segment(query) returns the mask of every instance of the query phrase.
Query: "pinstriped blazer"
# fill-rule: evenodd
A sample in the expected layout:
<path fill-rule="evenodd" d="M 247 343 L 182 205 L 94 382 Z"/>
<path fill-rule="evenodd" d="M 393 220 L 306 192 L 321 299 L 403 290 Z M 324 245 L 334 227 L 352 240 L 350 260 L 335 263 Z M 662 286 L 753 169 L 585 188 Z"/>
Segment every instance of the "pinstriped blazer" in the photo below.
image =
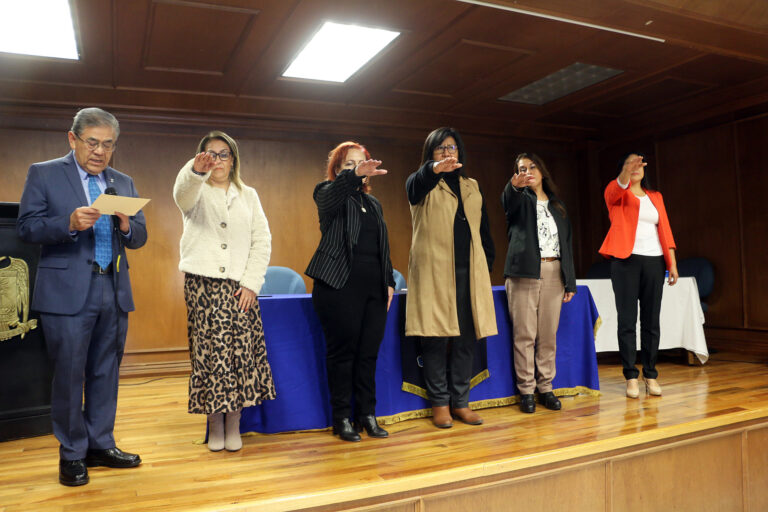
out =
<path fill-rule="evenodd" d="M 307 276 L 320 281 L 336 289 L 342 288 L 349 278 L 354 246 L 357 241 L 362 223 L 360 207 L 351 196 L 362 185 L 362 178 L 355 175 L 353 170 L 344 170 L 338 174 L 335 180 L 321 182 L 315 188 L 313 196 L 318 208 L 321 236 L 320 243 L 305 272 Z M 381 205 L 373 196 L 367 195 L 379 227 L 378 233 L 380 254 L 385 286 L 384 292 L 386 297 L 386 286 L 395 286 L 390 256 L 387 229 L 383 218 Z"/>

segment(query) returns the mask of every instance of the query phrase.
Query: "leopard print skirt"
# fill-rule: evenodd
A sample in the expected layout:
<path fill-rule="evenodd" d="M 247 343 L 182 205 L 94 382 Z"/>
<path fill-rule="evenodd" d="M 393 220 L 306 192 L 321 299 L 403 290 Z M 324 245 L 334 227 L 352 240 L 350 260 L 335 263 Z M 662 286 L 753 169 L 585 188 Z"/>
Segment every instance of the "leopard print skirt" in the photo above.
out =
<path fill-rule="evenodd" d="M 189 413 L 208 414 L 233 411 L 258 404 L 265 400 L 274 399 L 276 395 L 271 369 L 268 362 L 262 323 L 258 301 L 246 312 L 241 311 L 237 305 L 239 298 L 234 295 L 240 285 L 235 281 L 185 274 L 184 290 L 188 317 L 188 331 L 190 355 L 192 370 L 189 382 Z"/>

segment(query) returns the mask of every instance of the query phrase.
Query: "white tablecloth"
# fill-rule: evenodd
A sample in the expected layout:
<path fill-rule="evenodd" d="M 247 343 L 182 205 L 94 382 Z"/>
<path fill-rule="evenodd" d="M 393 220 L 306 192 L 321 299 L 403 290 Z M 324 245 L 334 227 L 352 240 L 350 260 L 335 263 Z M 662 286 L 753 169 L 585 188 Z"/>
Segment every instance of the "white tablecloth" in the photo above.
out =
<path fill-rule="evenodd" d="M 663 291 L 660 320 L 660 349 L 683 348 L 696 354 L 702 364 L 708 360 L 708 352 L 703 327 L 704 319 L 695 278 L 685 277 L 680 279 L 676 285 L 670 286 L 665 282 Z M 601 324 L 595 337 L 596 352 L 618 351 L 617 328 L 617 314 L 614 295 L 610 279 L 579 279 L 576 284 L 588 286 L 595 302 L 601 319 Z M 640 325 L 638 317 L 637 330 L 637 348 L 640 349 Z"/>

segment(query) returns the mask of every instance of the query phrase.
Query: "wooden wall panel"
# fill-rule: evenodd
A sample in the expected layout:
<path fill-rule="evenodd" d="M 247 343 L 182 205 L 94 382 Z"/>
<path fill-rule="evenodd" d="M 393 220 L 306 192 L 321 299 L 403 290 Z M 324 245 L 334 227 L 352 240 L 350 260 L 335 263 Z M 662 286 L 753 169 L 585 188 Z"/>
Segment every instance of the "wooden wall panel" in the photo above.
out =
<path fill-rule="evenodd" d="M 144 210 L 147 224 L 148 240 L 144 247 L 127 253 L 136 308 L 129 316 L 129 330 L 125 358 L 127 365 L 135 362 L 181 360 L 187 357 L 186 309 L 183 297 L 183 274 L 178 270 L 179 256 L 179 242 L 182 231 L 181 215 L 172 198 L 172 192 L 177 172 L 190 156 L 194 155 L 198 138 L 189 136 L 159 136 L 148 134 L 122 133 L 112 163 L 115 168 L 132 176 L 140 196 L 152 199 Z"/>
<path fill-rule="evenodd" d="M 21 196 L 29 166 L 35 162 L 40 162 L 56 158 L 65 154 L 70 150 L 68 144 L 66 132 L 46 132 L 0 129 L 0 160 L 2 164 L 0 171 L 0 201 L 7 202 L 18 202 Z"/>
<path fill-rule="evenodd" d="M 768 251 L 768 214 L 766 210 L 766 198 L 768 198 L 768 173 L 766 173 L 766 162 L 768 158 L 768 116 L 736 124 L 737 157 L 740 173 L 740 186 L 742 218 L 744 278 L 745 326 L 751 328 L 768 329 L 768 273 L 765 268 L 765 256 Z"/>
<path fill-rule="evenodd" d="M 715 327 L 743 327 L 741 250 L 737 167 L 733 139 L 732 125 L 724 125 L 664 140 L 657 142 L 658 179 L 655 183 L 663 194 L 672 229 L 678 248 L 678 259 L 699 256 L 707 257 L 713 264 L 715 272 L 715 287 L 708 300 L 707 325 Z"/>
<path fill-rule="evenodd" d="M 656 510 L 700 510 L 729 512 L 743 509 L 742 480 L 741 435 L 737 433 L 688 445 L 669 448 L 645 455 L 633 456 L 626 459 L 612 462 L 612 484 L 613 510 L 625 512 Z M 690 485 L 680 485 L 685 481 Z"/>
<path fill-rule="evenodd" d="M 599 511 L 606 510 L 606 464 L 598 463 L 581 468 L 552 474 L 543 477 L 484 486 L 456 492 L 423 497 L 423 511 L 430 512 L 504 511 L 509 510 L 532 511 L 555 510 L 565 512 Z"/>
<path fill-rule="evenodd" d="M 768 487 L 765 482 L 768 482 L 768 428 L 752 430 L 747 432 L 746 447 L 746 477 L 748 510 L 753 511 L 761 511 L 768 510 Z"/>
<path fill-rule="evenodd" d="M 202 126 L 198 129 L 178 128 L 159 119 L 156 125 L 125 122 L 111 165 L 133 177 L 140 194 L 151 199 L 145 210 L 149 236 L 146 246 L 128 254 L 137 309 L 130 316 L 125 363 L 131 365 L 168 363 L 187 360 L 186 313 L 183 297 L 183 274 L 178 271 L 180 237 L 182 230 L 181 214 L 172 199 L 172 187 L 179 169 L 195 152 L 199 140 L 212 126 Z M 240 144 L 243 180 L 258 191 L 269 222 L 273 238 L 271 264 L 291 267 L 302 275 L 310 292 L 313 284 L 303 272 L 319 241 L 318 217 L 312 194 L 315 185 L 323 179 L 327 154 L 339 142 L 357 138 L 350 135 L 307 133 L 306 137 L 292 133 L 254 131 L 240 127 L 229 130 Z M 393 265 L 407 277 L 411 230 L 410 212 L 405 190 L 406 178 L 419 167 L 422 140 L 364 137 L 359 139 L 390 173 L 374 180 L 372 193 L 381 201 L 389 230 Z M 493 284 L 503 284 L 503 265 L 507 242 L 505 221 L 499 198 L 511 169 L 508 155 L 524 149 L 519 142 L 471 136 L 466 138 L 468 157 L 467 173 L 479 181 L 486 200 L 496 252 L 492 275 Z M 60 120 L 52 124 L 40 120 L 40 129 L 15 130 L 7 126 L 0 130 L 0 157 L 4 163 L 0 178 L 0 201 L 19 201 L 28 167 L 31 163 L 58 157 L 67 153 L 66 122 Z M 573 182 L 572 171 L 578 156 L 562 150 L 550 154 L 540 146 L 535 148 L 565 183 Z M 578 200 L 567 184 L 565 195 L 573 220 L 577 225 Z M 38 121 L 26 119 L 27 127 Z"/>

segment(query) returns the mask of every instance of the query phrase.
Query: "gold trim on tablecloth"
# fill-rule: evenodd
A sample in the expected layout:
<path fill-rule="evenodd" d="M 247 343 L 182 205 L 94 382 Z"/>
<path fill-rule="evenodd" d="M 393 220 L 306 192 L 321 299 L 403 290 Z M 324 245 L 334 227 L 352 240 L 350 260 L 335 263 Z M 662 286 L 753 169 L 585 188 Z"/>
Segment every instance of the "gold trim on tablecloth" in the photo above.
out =
<path fill-rule="evenodd" d="M 403 421 L 413 419 L 432 417 L 432 408 L 422 409 L 402 412 L 394 415 L 377 417 L 378 422 L 383 425 L 389 425 Z M 520 395 L 513 395 L 513 396 L 483 400 L 470 402 L 470 407 L 476 410 L 495 407 L 500 407 L 519 403 L 520 399 Z M 575 386 L 577 387 L 552 389 L 556 396 L 567 396 L 584 395 L 596 397 L 601 396 L 601 392 L 584 386 Z M 417 389 L 421 389 L 416 386 L 412 386 Z"/>

